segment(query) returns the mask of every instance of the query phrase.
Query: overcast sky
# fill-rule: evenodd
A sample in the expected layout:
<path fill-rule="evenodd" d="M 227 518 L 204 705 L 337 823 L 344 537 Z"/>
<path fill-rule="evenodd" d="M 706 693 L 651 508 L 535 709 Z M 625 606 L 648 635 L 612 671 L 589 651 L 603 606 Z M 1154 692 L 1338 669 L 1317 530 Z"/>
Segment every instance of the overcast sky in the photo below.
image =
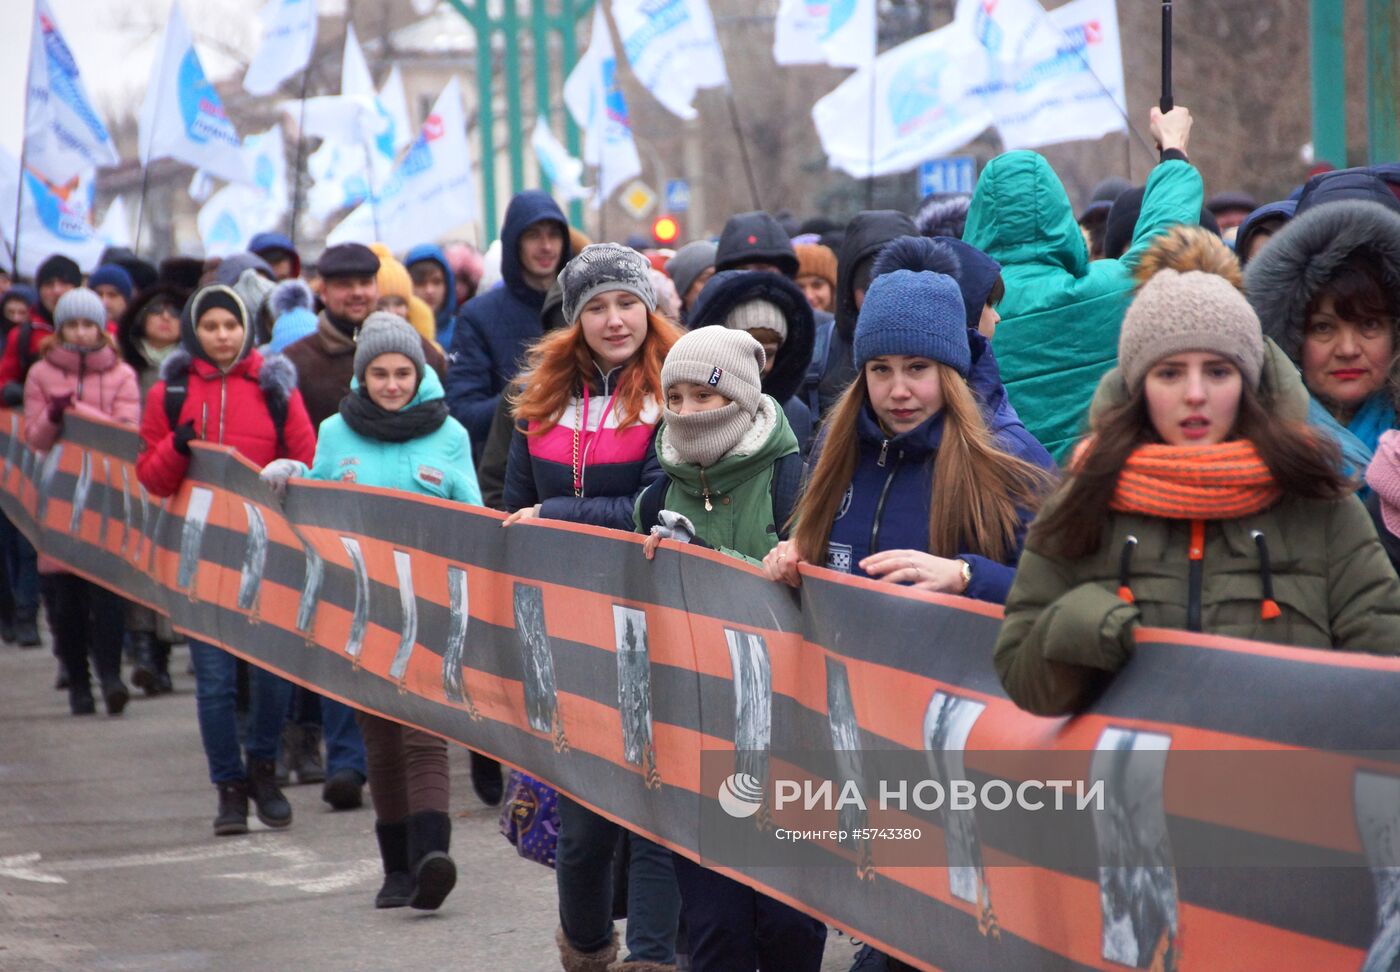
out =
<path fill-rule="evenodd" d="M 171 0 L 47 0 L 77 61 L 88 94 L 107 123 L 124 110 L 136 112 L 147 83 Z M 224 77 L 252 55 L 261 33 L 256 13 L 263 0 L 181 0 L 185 16 L 195 36 L 196 48 L 207 73 L 214 79 Z M 32 22 L 32 5 L 24 0 L 5 0 L 7 34 L 14 40 L 10 53 L 0 59 L 0 144 L 18 157 L 22 142 L 24 100 Z M 344 10 L 344 0 L 316 0 L 321 14 Z"/>

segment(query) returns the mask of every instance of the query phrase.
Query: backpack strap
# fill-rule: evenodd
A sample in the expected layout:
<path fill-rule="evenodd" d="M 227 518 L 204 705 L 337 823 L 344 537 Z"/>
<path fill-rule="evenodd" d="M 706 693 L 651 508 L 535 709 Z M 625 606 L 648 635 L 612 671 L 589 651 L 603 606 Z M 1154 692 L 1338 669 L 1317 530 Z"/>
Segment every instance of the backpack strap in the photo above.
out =
<path fill-rule="evenodd" d="M 31 320 L 25 320 L 20 324 L 16 349 L 19 363 L 19 380 L 22 384 L 33 362 L 32 345 L 33 324 Z"/>
<path fill-rule="evenodd" d="M 188 373 L 179 382 L 174 384 L 167 382 L 165 390 L 163 404 L 169 427 L 172 431 L 178 427 L 180 417 L 188 392 Z"/>
<path fill-rule="evenodd" d="M 793 452 L 779 458 L 773 466 L 770 485 L 773 505 L 774 524 L 780 539 L 788 539 L 787 523 L 795 507 L 800 490 L 805 469 L 800 452 Z"/>
<path fill-rule="evenodd" d="M 663 475 L 645 488 L 639 496 L 638 505 L 638 516 L 639 522 L 644 532 L 649 533 L 651 527 L 660 523 L 659 514 L 664 508 L 665 498 L 671 482 L 669 475 Z"/>

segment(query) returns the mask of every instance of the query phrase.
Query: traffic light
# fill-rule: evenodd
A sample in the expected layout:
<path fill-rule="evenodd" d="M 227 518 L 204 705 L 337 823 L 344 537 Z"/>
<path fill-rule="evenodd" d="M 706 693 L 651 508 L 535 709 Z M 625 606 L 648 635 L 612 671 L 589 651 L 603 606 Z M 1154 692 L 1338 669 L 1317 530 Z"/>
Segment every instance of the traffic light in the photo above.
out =
<path fill-rule="evenodd" d="M 651 229 L 653 238 L 657 245 L 668 247 L 672 245 L 680 238 L 681 230 L 679 220 L 674 215 L 664 214 L 659 216 L 653 221 Z"/>

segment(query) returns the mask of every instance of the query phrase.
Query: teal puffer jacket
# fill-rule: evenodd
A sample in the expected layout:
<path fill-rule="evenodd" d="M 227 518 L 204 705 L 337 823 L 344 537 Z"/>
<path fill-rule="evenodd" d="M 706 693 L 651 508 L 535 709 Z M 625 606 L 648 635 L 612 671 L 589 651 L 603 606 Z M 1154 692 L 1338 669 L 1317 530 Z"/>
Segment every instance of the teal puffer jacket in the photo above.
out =
<path fill-rule="evenodd" d="M 482 501 L 472 460 L 469 439 L 463 426 L 451 416 L 432 433 L 404 442 L 389 442 L 365 437 L 353 431 L 340 415 L 336 414 L 325 420 L 320 427 L 314 461 L 307 478 L 402 490 L 473 505 L 481 505 Z M 406 408 L 410 409 L 444 397 L 443 386 L 435 371 L 429 368 L 425 372 L 417 392 Z"/>
<path fill-rule="evenodd" d="M 1202 203 L 1202 179 L 1189 163 L 1173 159 L 1157 165 L 1149 178 L 1131 246 L 1121 259 L 1092 261 L 1064 188 L 1045 159 L 1030 151 L 1013 151 L 993 159 L 980 175 L 962 238 L 1001 264 L 1006 293 L 998 308 L 1002 318 L 992 342 L 1009 398 L 1032 435 L 1063 464 L 1074 442 L 1083 433 L 1089 402 L 1100 379 L 1116 362 L 1120 326 L 1135 289 L 1131 271 L 1154 238 L 1175 224 L 1198 224 Z"/>

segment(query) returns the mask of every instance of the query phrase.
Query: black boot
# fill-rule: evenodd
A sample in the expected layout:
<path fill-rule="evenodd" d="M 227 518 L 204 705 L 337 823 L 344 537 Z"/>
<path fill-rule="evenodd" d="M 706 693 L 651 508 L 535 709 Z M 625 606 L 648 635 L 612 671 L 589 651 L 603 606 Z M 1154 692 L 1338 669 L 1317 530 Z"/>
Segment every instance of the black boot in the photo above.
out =
<path fill-rule="evenodd" d="M 375 907 L 382 909 L 404 907 L 408 905 L 413 891 L 413 879 L 410 869 L 408 842 L 408 826 L 405 821 L 393 823 L 376 823 L 375 828 L 385 875 L 384 882 L 375 899 Z"/>
<path fill-rule="evenodd" d="M 500 763 L 471 750 L 470 755 L 470 772 L 473 789 L 484 804 L 495 807 L 500 804 L 503 797 L 504 788 Z"/>
<path fill-rule="evenodd" d="M 70 679 L 66 664 L 59 658 L 57 665 L 57 672 L 54 686 L 55 690 L 61 691 L 70 688 Z"/>
<path fill-rule="evenodd" d="M 326 772 L 322 751 L 323 731 L 321 726 L 316 724 L 306 724 L 301 727 L 301 748 L 295 759 L 289 761 L 299 784 L 308 784 L 323 783 L 326 779 Z"/>
<path fill-rule="evenodd" d="M 454 862 L 448 854 L 451 830 L 450 816 L 440 811 L 421 811 L 406 818 L 410 859 L 413 863 L 413 891 L 409 903 L 410 907 L 422 910 L 437 910 L 456 884 L 456 870 Z"/>
<path fill-rule="evenodd" d="M 32 616 L 27 618 L 17 618 L 15 624 L 15 641 L 20 647 L 29 648 L 40 646 L 41 641 L 36 621 Z"/>
<path fill-rule="evenodd" d="M 276 780 L 279 786 L 287 786 L 291 784 L 291 768 L 300 750 L 300 742 L 301 726 L 293 721 L 287 720 L 283 725 L 280 737 L 280 742 L 276 764 Z"/>
<path fill-rule="evenodd" d="M 0 618 L 0 640 L 8 644 L 14 644 L 16 641 L 16 623 L 13 617 Z"/>
<path fill-rule="evenodd" d="M 362 806 L 365 777 L 358 771 L 348 767 L 343 767 L 330 775 L 323 786 L 322 799 L 335 810 L 339 811 L 356 809 Z"/>
<path fill-rule="evenodd" d="M 248 794 L 255 806 L 258 819 L 267 826 L 273 828 L 285 828 L 292 822 L 292 808 L 275 781 L 276 766 L 274 761 L 250 759 L 248 763 Z"/>
<path fill-rule="evenodd" d="M 103 681 L 102 690 L 106 710 L 110 716 L 116 716 L 122 713 L 130 698 L 130 692 L 119 676 L 113 676 Z"/>
<path fill-rule="evenodd" d="M 146 696 L 151 697 L 159 694 L 157 675 L 156 644 L 154 634 L 150 632 L 128 632 L 128 641 L 134 660 L 131 676 L 132 685 L 142 690 Z"/>
<path fill-rule="evenodd" d="M 244 834 L 248 833 L 248 785 L 246 780 L 232 780 L 216 784 L 219 796 L 218 813 L 213 824 L 215 836 L 220 836 Z"/>
<path fill-rule="evenodd" d="M 70 685 L 68 689 L 71 714 L 76 716 L 89 715 L 95 714 L 95 701 L 89 685 L 75 686 Z"/>
<path fill-rule="evenodd" d="M 173 692 L 173 683 L 169 671 L 169 660 L 171 652 L 171 645 L 157 639 L 153 659 L 155 663 L 156 683 L 156 690 L 158 694 L 168 694 Z"/>

